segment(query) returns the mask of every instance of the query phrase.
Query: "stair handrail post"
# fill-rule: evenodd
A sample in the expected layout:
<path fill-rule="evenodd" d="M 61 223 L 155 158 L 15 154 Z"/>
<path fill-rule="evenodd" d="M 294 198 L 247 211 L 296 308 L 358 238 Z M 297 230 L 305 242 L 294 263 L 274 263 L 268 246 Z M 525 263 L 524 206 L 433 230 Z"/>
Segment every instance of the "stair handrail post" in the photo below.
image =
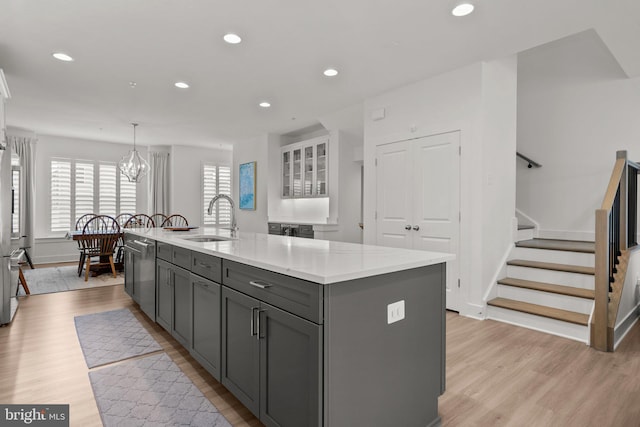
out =
<path fill-rule="evenodd" d="M 609 218 L 610 212 L 606 209 L 597 209 L 596 214 L 595 259 L 595 298 L 591 332 L 591 346 L 600 351 L 608 351 L 608 318 L 609 296 L 609 238 L 610 234 L 609 225 Z"/>

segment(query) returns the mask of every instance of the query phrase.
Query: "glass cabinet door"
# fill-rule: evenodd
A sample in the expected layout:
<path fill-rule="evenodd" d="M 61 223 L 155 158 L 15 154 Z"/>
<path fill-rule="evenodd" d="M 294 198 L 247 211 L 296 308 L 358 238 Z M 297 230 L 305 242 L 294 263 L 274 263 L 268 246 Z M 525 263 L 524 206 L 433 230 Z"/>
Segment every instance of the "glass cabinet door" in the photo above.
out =
<path fill-rule="evenodd" d="M 301 148 L 293 150 L 293 197 L 298 197 L 302 196 L 302 167 L 301 160 L 302 149 Z"/>
<path fill-rule="evenodd" d="M 309 146 L 304 148 L 304 177 L 303 196 L 307 197 L 313 195 L 313 183 L 314 161 L 314 154 L 313 156 L 314 146 Z"/>
<path fill-rule="evenodd" d="M 292 197 L 291 188 L 291 151 L 287 151 L 282 153 L 282 197 Z"/>
<path fill-rule="evenodd" d="M 327 196 L 327 143 L 322 143 L 316 145 L 317 157 L 316 182 L 316 187 L 315 194 L 319 196 Z"/>

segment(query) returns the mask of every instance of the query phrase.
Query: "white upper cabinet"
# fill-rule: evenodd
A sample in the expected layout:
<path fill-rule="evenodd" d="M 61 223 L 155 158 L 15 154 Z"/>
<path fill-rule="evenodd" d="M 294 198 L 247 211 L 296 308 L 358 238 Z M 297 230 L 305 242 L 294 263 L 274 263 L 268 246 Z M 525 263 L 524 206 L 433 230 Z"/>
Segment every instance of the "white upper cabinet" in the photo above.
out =
<path fill-rule="evenodd" d="M 281 148 L 281 176 L 282 180 L 281 193 L 281 198 L 299 198 L 322 197 L 328 196 L 328 151 L 329 137 L 323 137 L 288 145 Z"/>

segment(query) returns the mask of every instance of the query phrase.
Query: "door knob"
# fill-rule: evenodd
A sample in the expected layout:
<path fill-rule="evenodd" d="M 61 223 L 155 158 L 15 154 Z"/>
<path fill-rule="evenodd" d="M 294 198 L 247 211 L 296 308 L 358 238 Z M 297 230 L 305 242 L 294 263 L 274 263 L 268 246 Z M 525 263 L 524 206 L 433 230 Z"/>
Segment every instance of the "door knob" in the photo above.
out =
<path fill-rule="evenodd" d="M 411 230 L 412 226 L 411 228 L 411 225 L 406 225 L 405 228 L 405 230 Z"/>
<path fill-rule="evenodd" d="M 413 225 L 413 230 L 416 231 L 417 231 L 421 228 L 417 225 L 415 225 L 414 227 Z"/>

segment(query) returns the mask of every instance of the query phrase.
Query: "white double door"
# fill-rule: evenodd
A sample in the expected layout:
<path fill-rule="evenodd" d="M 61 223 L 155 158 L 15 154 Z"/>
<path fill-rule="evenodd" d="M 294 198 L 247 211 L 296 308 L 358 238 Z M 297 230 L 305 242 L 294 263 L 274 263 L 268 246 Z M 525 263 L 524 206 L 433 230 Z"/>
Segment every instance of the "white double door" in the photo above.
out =
<path fill-rule="evenodd" d="M 460 202 L 460 132 L 457 131 L 386 144 L 377 146 L 376 164 L 377 190 L 376 223 L 377 245 L 452 253 L 456 255 L 456 260 L 447 263 L 447 309 L 459 310 L 459 266 Z"/>

